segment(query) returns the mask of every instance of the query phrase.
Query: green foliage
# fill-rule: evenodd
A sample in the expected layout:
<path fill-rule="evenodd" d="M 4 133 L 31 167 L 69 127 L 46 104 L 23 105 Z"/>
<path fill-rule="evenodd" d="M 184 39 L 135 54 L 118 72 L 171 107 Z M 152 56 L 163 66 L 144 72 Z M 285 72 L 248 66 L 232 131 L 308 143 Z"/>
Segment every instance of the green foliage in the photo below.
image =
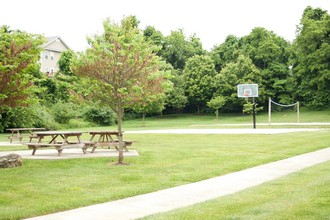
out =
<path fill-rule="evenodd" d="M 240 111 L 242 107 L 245 100 L 237 98 L 237 84 L 258 84 L 259 91 L 259 95 L 261 100 L 266 98 L 261 96 L 263 93 L 262 79 L 260 71 L 256 68 L 252 61 L 249 57 L 243 55 L 239 55 L 236 61 L 228 63 L 221 71 L 216 77 L 217 83 L 217 90 L 216 94 L 226 97 L 226 104 L 225 109 L 231 111 Z"/>
<path fill-rule="evenodd" d="M 32 108 L 24 107 L 17 107 L 15 108 L 8 108 L 6 112 L 1 115 L 0 132 L 2 132 L 7 128 L 26 127 L 33 127 L 34 123 L 34 113 Z"/>
<path fill-rule="evenodd" d="M 163 34 L 159 31 L 154 28 L 156 27 L 151 26 L 147 26 L 145 30 L 144 29 L 143 34 L 146 40 L 152 44 L 158 46 L 160 48 L 162 48 L 164 43 L 164 38 Z M 159 51 L 157 54 L 159 55 Z"/>
<path fill-rule="evenodd" d="M 74 56 L 74 52 L 71 50 L 67 50 L 62 53 L 60 58 L 58 62 L 59 69 L 62 74 L 67 75 L 73 75 L 71 68 L 72 60 Z"/>
<path fill-rule="evenodd" d="M 169 109 L 171 109 L 178 110 L 183 109 L 188 101 L 187 97 L 185 96 L 184 83 L 184 76 L 180 74 L 179 75 L 177 70 L 176 70 L 169 64 L 172 77 L 173 78 L 170 78 L 171 83 L 172 81 L 173 87 L 170 91 L 166 92 L 166 98 L 165 103 L 167 111 Z"/>
<path fill-rule="evenodd" d="M 303 104 L 311 108 L 317 109 L 321 109 L 329 106 L 330 102 L 330 34 L 329 36 L 330 28 L 330 15 L 325 11 L 318 8 L 314 9 L 308 6 L 305 10 L 298 29 L 298 35 L 293 45 L 293 52 L 294 54 L 292 59 L 293 67 L 292 72 L 293 76 L 292 85 L 292 91 Z"/>
<path fill-rule="evenodd" d="M 60 101 L 51 106 L 51 112 L 56 122 L 63 124 L 68 123 L 70 119 L 72 119 L 79 116 L 79 114 L 76 110 L 74 104 L 69 102 L 64 102 Z"/>
<path fill-rule="evenodd" d="M 205 107 L 207 102 L 211 99 L 215 90 L 216 86 L 214 79 L 216 72 L 214 68 L 214 64 L 210 56 L 203 55 L 203 56 L 197 55 L 189 59 L 183 72 L 185 82 L 184 86 L 186 95 L 187 95 L 190 104 L 197 106 L 198 113 L 200 112 L 200 108 Z"/>
<path fill-rule="evenodd" d="M 0 29 L 0 107 L 0 112 L 5 110 L 10 107 L 25 106 L 38 102 L 34 95 L 38 88 L 33 85 L 33 73 L 39 70 L 38 61 L 44 40 L 44 38 L 39 35 L 28 34 L 28 33 L 16 30 L 11 30 L 6 26 L 1 26 Z"/>
<path fill-rule="evenodd" d="M 187 40 L 182 30 L 178 30 L 176 31 L 172 31 L 170 35 L 165 37 L 164 42 L 163 50 L 161 52 L 161 56 L 176 69 L 184 70 L 186 63 L 188 59 L 196 55 L 202 55 L 206 53 L 204 49 L 202 48 L 202 44 L 199 38 L 194 35 L 190 36 L 191 37 Z"/>
<path fill-rule="evenodd" d="M 267 97 L 271 97 L 282 102 L 283 102 L 282 98 L 285 97 L 288 93 L 290 84 L 288 80 L 289 76 L 288 62 L 290 53 L 289 52 L 290 45 L 288 42 L 271 31 L 269 31 L 264 28 L 254 28 L 250 34 L 246 36 L 241 39 L 242 50 L 244 54 L 247 54 L 252 61 L 255 66 L 259 69 L 262 78 L 263 92 L 264 97 L 262 101 L 265 101 L 263 105 L 267 105 Z"/>
<path fill-rule="evenodd" d="M 88 78 L 94 84 L 93 97 L 95 101 L 109 107 L 116 113 L 117 121 L 117 126 L 119 134 L 118 139 L 121 144 L 122 136 L 122 121 L 124 109 L 133 107 L 145 102 L 145 97 L 161 95 L 164 94 L 168 82 L 167 78 L 168 72 L 161 71 L 162 65 L 162 61 L 155 53 L 159 48 L 146 41 L 142 33 L 137 27 L 138 21 L 134 16 L 130 16 L 123 19 L 120 25 L 112 22 L 108 19 L 103 23 L 104 33 L 89 39 L 90 48 L 83 53 L 76 57 L 73 67 L 73 72 L 78 75 Z M 118 164 L 123 162 L 123 148 L 120 143 L 119 150 Z"/>
<path fill-rule="evenodd" d="M 252 114 L 253 112 L 253 102 L 252 102 L 248 100 L 246 100 L 246 102 L 243 106 L 243 113 Z M 256 103 L 255 110 L 256 113 L 262 110 L 264 108 L 262 107 L 258 107 L 258 103 Z"/>
<path fill-rule="evenodd" d="M 34 122 L 33 127 L 40 127 L 45 128 L 49 130 L 56 130 L 61 129 L 61 124 L 55 121 L 54 117 L 50 109 L 44 106 L 40 105 L 36 105 L 32 106 L 34 113 Z"/>
<path fill-rule="evenodd" d="M 22 107 L 10 108 L 4 113 L 0 115 L 1 120 L 0 121 L 0 132 L 3 132 L 6 128 L 19 127 L 41 127 L 46 128 L 51 130 L 56 129 L 60 129 L 61 125 L 57 123 L 54 119 L 52 114 L 50 113 L 49 109 L 44 106 L 40 105 L 31 105 L 28 107 Z"/>
<path fill-rule="evenodd" d="M 105 107 L 89 106 L 91 107 L 88 107 L 84 114 L 84 117 L 87 121 L 101 125 L 107 126 L 115 124 L 115 114 L 112 109 Z"/>
<path fill-rule="evenodd" d="M 228 63 L 237 60 L 237 58 L 240 52 L 240 40 L 239 38 L 232 35 L 229 35 L 225 40 L 225 42 L 213 48 L 210 54 L 215 64 L 215 68 L 217 72 L 220 72 L 223 67 Z"/>
<path fill-rule="evenodd" d="M 215 111 L 216 117 L 218 120 L 219 110 L 220 109 L 224 106 L 226 102 L 226 98 L 223 96 L 215 96 L 217 97 L 213 97 L 208 103 L 207 101 L 207 106 L 214 109 Z"/>

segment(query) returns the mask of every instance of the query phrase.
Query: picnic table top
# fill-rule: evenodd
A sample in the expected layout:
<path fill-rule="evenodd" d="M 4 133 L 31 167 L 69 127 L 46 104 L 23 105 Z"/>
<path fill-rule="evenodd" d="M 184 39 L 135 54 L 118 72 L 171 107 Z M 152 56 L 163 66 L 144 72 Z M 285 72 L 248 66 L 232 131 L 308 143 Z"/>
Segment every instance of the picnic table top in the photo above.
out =
<path fill-rule="evenodd" d="M 47 129 L 45 128 L 9 128 L 5 130 L 14 131 L 42 131 Z"/>
<path fill-rule="evenodd" d="M 110 134 L 116 135 L 120 133 L 117 131 L 90 131 L 89 134 L 94 135 L 98 134 L 102 135 L 106 134 L 104 135 L 112 135 Z"/>
<path fill-rule="evenodd" d="M 40 131 L 38 132 L 34 132 L 34 134 L 39 135 L 82 135 L 80 134 L 85 133 L 87 132 L 77 131 Z"/>

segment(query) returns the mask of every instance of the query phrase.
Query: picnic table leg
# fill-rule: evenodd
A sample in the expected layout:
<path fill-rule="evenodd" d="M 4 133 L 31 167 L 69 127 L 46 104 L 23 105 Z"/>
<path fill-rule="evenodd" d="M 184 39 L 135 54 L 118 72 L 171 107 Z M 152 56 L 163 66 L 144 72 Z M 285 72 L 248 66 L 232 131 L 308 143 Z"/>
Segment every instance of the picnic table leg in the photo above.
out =
<path fill-rule="evenodd" d="M 32 155 L 35 155 L 35 153 L 37 149 L 38 148 L 33 148 Z"/>
<path fill-rule="evenodd" d="M 14 137 L 14 132 L 12 131 L 10 138 L 9 136 L 10 142 L 11 143 L 12 143 L 13 135 Z"/>
<path fill-rule="evenodd" d="M 96 148 L 96 144 L 94 144 L 92 149 L 91 153 L 94 153 L 97 147 Z"/>
<path fill-rule="evenodd" d="M 57 149 L 58 151 L 58 156 L 61 156 L 62 154 L 63 149 Z"/>

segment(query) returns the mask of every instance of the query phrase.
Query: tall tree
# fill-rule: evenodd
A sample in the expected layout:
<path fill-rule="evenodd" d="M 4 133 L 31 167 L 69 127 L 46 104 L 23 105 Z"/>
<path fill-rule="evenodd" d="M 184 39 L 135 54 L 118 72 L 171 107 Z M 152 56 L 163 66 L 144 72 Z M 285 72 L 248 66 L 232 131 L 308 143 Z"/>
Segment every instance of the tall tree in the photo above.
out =
<path fill-rule="evenodd" d="M 288 90 L 289 82 L 288 84 L 289 72 L 288 65 L 290 45 L 288 42 L 271 31 L 266 30 L 265 28 L 257 27 L 252 30 L 250 34 L 241 38 L 241 44 L 242 50 L 244 54 L 249 56 L 253 63 L 260 71 L 262 78 L 262 83 L 265 89 L 264 94 L 267 97 L 272 97 L 272 99 L 277 100 L 282 103 L 291 102 L 293 97 L 288 94 Z"/>
<path fill-rule="evenodd" d="M 228 63 L 233 61 L 236 60 L 240 52 L 240 40 L 239 38 L 234 36 L 235 35 L 229 35 L 225 40 L 225 42 L 219 45 L 214 47 L 211 52 L 211 56 L 214 61 L 216 70 L 218 72 L 220 72 L 223 67 Z"/>
<path fill-rule="evenodd" d="M 85 53 L 78 56 L 73 67 L 73 72 L 79 75 L 90 78 L 92 86 L 94 84 L 94 98 L 101 103 L 110 107 L 115 112 L 117 117 L 119 137 L 119 149 L 118 164 L 122 164 L 124 159 L 123 152 L 123 142 L 122 119 L 125 108 L 131 108 L 138 103 L 144 102 L 143 97 L 147 97 L 152 94 L 162 94 L 164 91 L 165 73 L 160 71 L 161 63 L 160 59 L 155 53 L 156 47 L 145 41 L 142 33 L 137 27 L 138 21 L 135 16 L 130 16 L 123 19 L 120 25 L 107 20 L 103 23 L 104 33 L 100 35 L 96 35 L 92 38 L 89 38 L 90 47 Z"/>
<path fill-rule="evenodd" d="M 44 41 L 43 36 L 30 34 L 19 30 L 10 30 L 8 26 L 2 26 L 0 29 L 0 107 L 2 111 L 9 107 L 27 106 L 27 105 L 36 101 L 34 94 L 36 90 L 36 88 L 33 83 L 33 74 L 39 71 L 39 67 L 38 62 Z"/>
<path fill-rule="evenodd" d="M 184 68 L 186 63 L 189 58 L 194 56 L 195 55 L 202 55 L 206 53 L 204 49 L 202 48 L 202 44 L 199 38 L 194 35 L 190 36 L 187 40 L 182 30 L 178 30 L 176 31 L 172 31 L 170 35 L 165 37 L 163 50 L 161 52 L 161 56 L 176 69 L 180 69 L 182 71 Z"/>
<path fill-rule="evenodd" d="M 238 56 L 237 60 L 229 63 L 222 69 L 220 73 L 216 76 L 217 90 L 213 96 L 220 96 L 225 97 L 226 101 L 226 105 L 222 108 L 231 111 L 236 111 L 240 110 L 243 105 L 244 101 L 243 99 L 237 99 L 237 84 L 249 84 L 254 83 L 259 85 L 259 95 L 263 94 L 262 78 L 259 70 L 255 66 L 250 58 L 242 54 Z M 262 96 L 257 100 L 264 101 L 265 98 Z"/>
<path fill-rule="evenodd" d="M 215 67 L 214 69 L 214 64 L 210 56 L 204 55 L 201 56 L 197 55 L 189 59 L 183 72 L 185 83 L 184 88 L 185 86 L 185 91 L 188 98 L 189 103 L 197 107 L 197 112 L 200 113 L 201 107 L 202 109 L 211 98 L 215 89 L 215 83 L 214 78 L 216 74 Z"/>
<path fill-rule="evenodd" d="M 163 48 L 164 41 L 164 37 L 162 33 L 154 28 L 153 26 L 147 26 L 145 30 L 144 29 L 143 34 L 146 40 L 151 43 L 159 47 L 159 48 Z M 159 55 L 160 52 L 158 51 L 157 55 Z"/>
<path fill-rule="evenodd" d="M 295 92 L 296 96 L 303 104 L 312 108 L 320 109 L 329 106 L 330 102 L 330 33 L 330 15 L 325 11 L 319 8 L 314 9 L 311 7 L 307 7 L 304 11 L 300 24 L 297 30 L 298 35 L 293 44 L 293 51 L 294 55 L 292 61 L 293 67 L 292 71 L 293 77 L 293 92 Z"/>

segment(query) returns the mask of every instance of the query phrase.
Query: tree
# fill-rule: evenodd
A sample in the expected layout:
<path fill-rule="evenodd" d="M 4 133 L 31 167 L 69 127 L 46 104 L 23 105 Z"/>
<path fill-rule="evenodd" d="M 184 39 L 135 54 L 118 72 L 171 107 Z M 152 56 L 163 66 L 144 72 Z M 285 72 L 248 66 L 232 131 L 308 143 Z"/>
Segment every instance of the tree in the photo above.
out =
<path fill-rule="evenodd" d="M 288 94 L 289 88 L 289 84 L 288 80 L 289 76 L 288 62 L 290 53 L 289 54 L 290 45 L 288 42 L 271 31 L 266 30 L 265 28 L 257 27 L 252 30 L 250 34 L 241 38 L 241 45 L 242 53 L 249 56 L 253 63 L 259 70 L 261 74 L 262 78 L 262 82 L 264 89 L 264 95 L 267 97 L 271 97 L 279 102 L 284 103 L 291 102 L 293 97 Z M 267 105 L 267 101 L 263 104 Z"/>
<path fill-rule="evenodd" d="M 145 125 L 145 117 L 147 113 L 154 113 L 161 112 L 164 108 L 164 100 L 165 94 L 159 98 L 158 95 L 154 96 L 152 95 L 148 97 L 145 98 L 143 102 L 133 107 L 133 109 L 134 111 L 142 114 L 142 116 L 143 128 Z"/>
<path fill-rule="evenodd" d="M 58 62 L 59 69 L 62 74 L 72 76 L 73 74 L 70 68 L 72 61 L 72 60 L 74 56 L 74 52 L 71 50 L 67 50 L 62 53 L 60 58 Z"/>
<path fill-rule="evenodd" d="M 161 56 L 176 69 L 178 69 L 183 70 L 188 59 L 194 56 L 195 55 L 201 55 L 205 54 L 205 50 L 202 48 L 202 44 L 199 38 L 194 35 L 190 36 L 190 38 L 186 40 L 185 34 L 184 36 L 183 30 L 179 30 L 175 31 L 172 31 L 170 35 L 165 37 L 164 41 L 164 45 L 162 50 L 161 52 Z"/>
<path fill-rule="evenodd" d="M 234 36 L 235 35 L 229 35 L 225 40 L 225 42 L 213 48 L 211 52 L 211 56 L 214 61 L 215 65 L 216 72 L 220 72 L 223 67 L 228 63 L 236 60 L 239 54 L 240 49 L 241 51 L 240 44 L 240 40 L 239 38 Z"/>
<path fill-rule="evenodd" d="M 213 97 L 207 104 L 207 106 L 216 110 L 215 112 L 216 116 L 216 119 L 218 119 L 219 111 L 219 109 L 223 107 L 225 105 L 226 99 L 225 97 L 221 96 L 215 96 L 217 97 Z"/>
<path fill-rule="evenodd" d="M 304 12 L 299 26 L 297 30 L 298 35 L 293 44 L 292 73 L 293 80 L 292 81 L 292 90 L 295 94 L 297 99 L 310 108 L 319 109 L 329 106 L 330 102 L 330 34 L 330 15 L 325 11 L 318 8 L 314 9 L 310 7 L 307 7 Z"/>
<path fill-rule="evenodd" d="M 184 88 L 184 79 L 182 75 L 178 73 L 180 71 L 174 69 L 171 64 L 167 63 L 166 64 L 165 69 L 171 73 L 171 77 L 170 80 L 172 84 L 172 88 L 166 92 L 165 105 L 166 110 L 170 111 L 173 110 L 175 111 L 180 110 L 184 108 L 188 100 L 184 93 L 185 93 Z"/>
<path fill-rule="evenodd" d="M 215 83 L 214 78 L 216 74 L 215 67 L 214 69 L 214 64 L 210 56 L 203 55 L 201 56 L 197 55 L 189 59 L 183 72 L 185 83 L 184 88 L 190 104 L 197 106 L 197 112 L 200 113 L 201 108 L 206 105 L 206 104 L 211 98 L 215 89 Z"/>
<path fill-rule="evenodd" d="M 161 65 L 160 59 L 155 53 L 157 48 L 145 41 L 143 35 L 137 27 L 137 20 L 134 16 L 130 16 L 123 19 L 120 25 L 112 22 L 108 19 L 103 22 L 104 33 L 88 39 L 90 47 L 84 53 L 79 55 L 74 63 L 73 68 L 73 73 L 89 78 L 94 90 L 94 98 L 101 103 L 110 107 L 116 112 L 119 144 L 119 149 L 118 164 L 123 164 L 123 141 L 122 120 L 125 108 L 131 108 L 140 103 L 144 102 L 143 97 L 147 97 L 152 94 L 160 94 L 164 93 L 164 84 L 166 81 L 165 72 L 160 71 Z"/>
<path fill-rule="evenodd" d="M 17 30 L 10 30 L 8 26 L 2 26 L 0 29 L 0 107 L 0 112 L 11 107 L 26 106 L 37 101 L 35 96 L 36 88 L 33 83 L 33 74 L 39 70 L 38 60 L 42 49 L 42 44 L 45 42 L 43 37 L 39 35 L 28 34 L 28 33 Z"/>
<path fill-rule="evenodd" d="M 164 43 L 164 37 L 162 33 L 154 28 L 153 26 L 147 26 L 145 30 L 143 32 L 145 39 L 149 42 L 159 47 L 160 48 L 162 48 Z M 159 50 L 157 54 L 158 56 L 159 54 Z"/>
<path fill-rule="evenodd" d="M 251 84 L 253 83 L 258 84 L 259 96 L 263 94 L 262 78 L 259 71 L 252 62 L 250 58 L 242 54 L 238 56 L 237 61 L 231 62 L 226 65 L 216 77 L 217 89 L 215 93 L 216 96 L 222 96 L 226 98 L 226 103 L 225 108 L 230 111 L 236 111 L 240 110 L 245 100 L 237 98 L 237 84 Z M 265 98 L 261 96 L 258 100 L 264 101 Z"/>

